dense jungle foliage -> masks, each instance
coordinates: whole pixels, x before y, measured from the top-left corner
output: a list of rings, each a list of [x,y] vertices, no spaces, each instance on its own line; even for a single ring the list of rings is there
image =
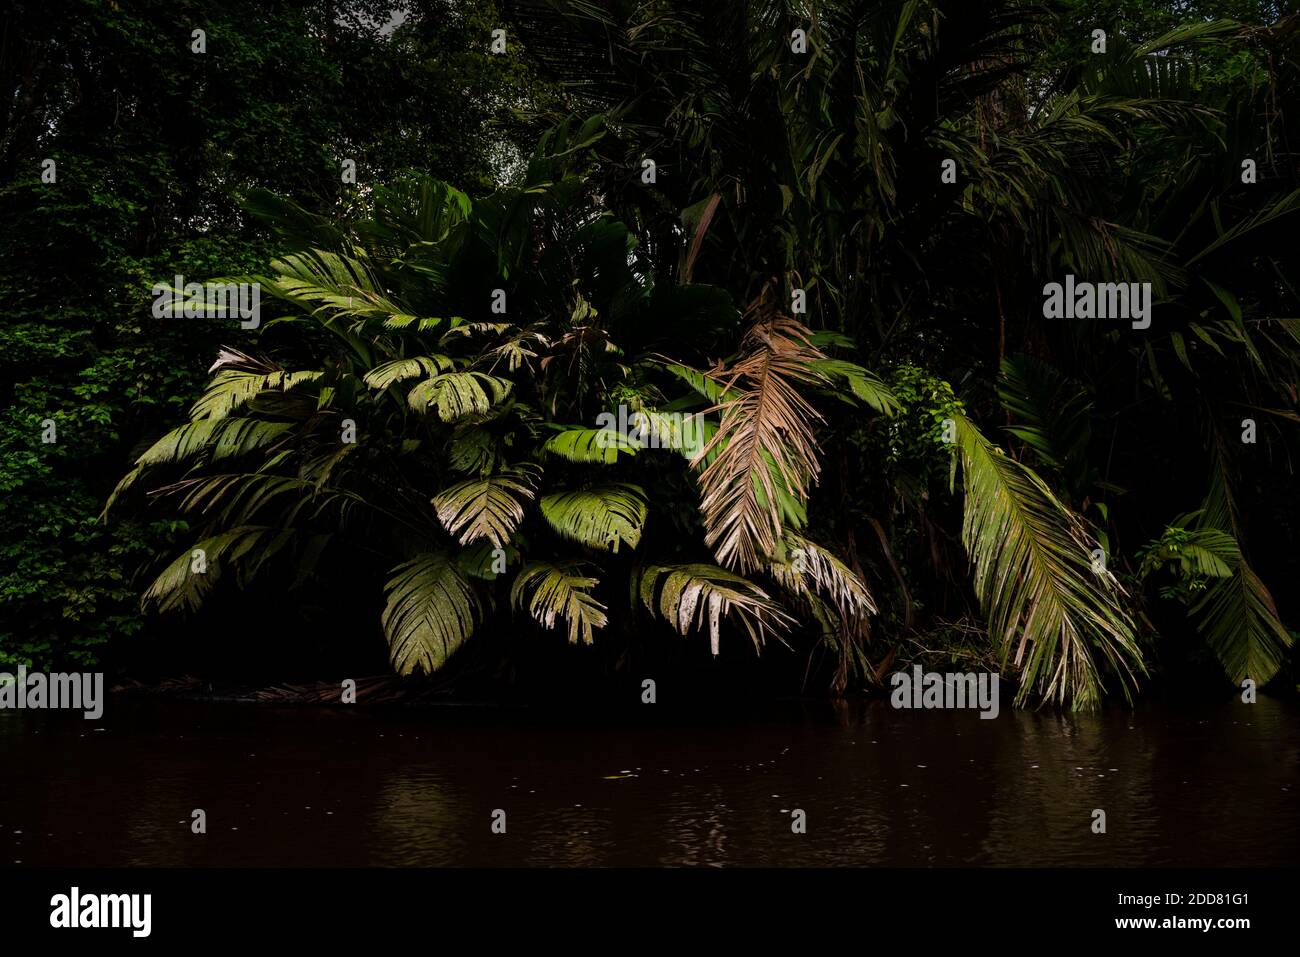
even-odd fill
[[[85,3],[73,36],[24,4],[5,34],[4,336],[4,662],[201,662],[245,675],[287,648],[300,670],[367,665],[379,651],[399,674],[485,675],[502,686],[573,666],[609,682],[728,662],[782,690],[862,690],[904,663],[995,669],[1018,682],[1018,703],[1088,707],[1165,682],[1291,682],[1297,433],[1300,312],[1295,282],[1300,173],[1286,118],[1296,107],[1299,18],[1286,3],[1058,2],[416,3],[395,19],[383,4],[306,4],[255,17],[238,2],[203,11]],[[149,290],[176,277],[258,285],[263,313],[255,330],[226,318],[156,318]],[[1080,282],[1150,284],[1150,326],[1113,318],[1046,318],[1045,287],[1070,275]],[[206,23],[208,53],[190,53],[191,21]],[[45,157],[57,161],[57,182],[41,182]]]

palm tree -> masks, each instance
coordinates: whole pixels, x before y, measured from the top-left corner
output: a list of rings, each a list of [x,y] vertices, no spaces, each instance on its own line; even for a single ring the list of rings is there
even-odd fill
[[[701,361],[734,343],[743,320],[724,289],[660,280],[629,228],[598,208],[583,174],[590,148],[605,133],[599,119],[561,124],[544,137],[520,184],[475,200],[447,185],[418,177],[375,192],[373,216],[345,230],[267,193],[250,196],[249,206],[299,249],[273,262],[268,276],[246,277],[283,303],[283,313],[266,325],[286,339],[284,362],[225,348],[188,422],[159,439],[121,481],[113,500],[144,484],[196,524],[199,538],[156,577],[144,600],[162,610],[196,609],[227,576],[241,583],[275,568],[293,582],[333,564],[338,580],[363,579],[366,567],[387,567],[382,625],[398,673],[435,672],[469,638],[499,600],[579,643],[626,629],[637,608],[684,634],[704,631],[717,655],[724,625],[743,629],[756,644],[797,631],[799,616],[851,630],[875,608],[864,584],[829,550],[800,534],[814,459],[813,401],[789,392],[791,382],[814,386],[825,397],[888,411],[888,392],[865,368],[826,356],[793,318],[770,315],[752,329],[732,367]]]
[[[1186,611],[1233,681],[1273,677],[1291,640],[1267,588],[1244,558],[1245,519],[1233,490],[1235,430],[1244,410],[1265,410],[1280,426],[1296,418],[1296,296],[1284,269],[1286,219],[1300,200],[1282,112],[1295,91],[1296,16],[1268,25],[1197,21],[1157,37],[1127,39],[1112,29],[1105,54],[1089,53],[1090,32],[1076,37],[1081,56],[1053,64],[1042,54],[1047,41],[1078,25],[1020,0],[900,2],[584,3],[556,1],[508,4],[531,53],[569,92],[568,108],[606,111],[613,135],[600,142],[602,194],[622,219],[658,237],[662,265],[752,298],[771,285],[805,291],[814,334],[846,333],[882,372],[921,365],[939,378],[971,379],[967,405],[1006,425],[1006,449],[978,434],[973,418],[954,412],[950,449],[964,479],[962,545],[999,660],[1022,669],[1021,703],[1035,696],[1091,705],[1111,673],[1126,693],[1143,667],[1135,622],[1148,619],[1151,540],[1187,526],[1204,539],[1227,535],[1235,544],[1199,583]],[[919,592],[937,606],[948,601],[933,573],[947,564],[946,512],[929,483],[861,482],[880,467],[881,442],[833,410],[823,427],[841,484],[831,495],[859,504],[853,521],[819,523],[848,555],[899,586],[882,597],[908,629]],[[1097,281],[1150,282],[1161,318],[1149,335],[1123,335],[1098,323],[1044,324],[1039,290],[1066,271]],[[1195,422],[1161,467],[1147,468],[1153,437],[1144,420],[1176,414]],[[1136,495],[1189,468],[1202,478],[1201,487],[1158,496],[1157,508],[1130,506]],[[662,175],[649,187],[628,173],[650,157]],[[1245,186],[1238,175],[1245,156],[1268,171]],[[1296,436],[1274,429],[1273,441],[1290,446]],[[1213,64],[1233,64],[1220,79],[1208,74]]]
[[[297,330],[284,365],[229,349],[189,423],[162,439],[122,482],[188,469],[159,489],[205,526],[199,546],[247,576],[285,549],[308,571],[322,555],[347,560],[341,541],[388,566],[384,624],[398,671],[436,670],[489,612],[496,591],[546,627],[563,627],[572,642],[626,638],[639,608],[686,632],[706,629],[716,653],[725,620],[761,644],[768,635],[802,636],[836,653],[835,690],[878,678],[917,631],[979,608],[991,661],[1020,678],[1018,700],[1096,706],[1109,684],[1129,696],[1156,650],[1151,625],[1174,602],[1234,680],[1272,678],[1292,641],[1266,584],[1245,557],[1251,507],[1237,487],[1250,453],[1232,434],[1244,411],[1267,415],[1275,448],[1291,451],[1299,330],[1281,234],[1299,201],[1281,108],[1295,92],[1295,17],[1266,27],[1208,21],[1150,38],[1110,37],[1107,52],[1053,64],[1042,52],[1055,23],[1038,4],[955,0],[606,4],[555,1],[506,5],[527,52],[560,82],[578,122],[555,117],[518,184],[475,201],[448,186],[419,179],[377,191],[372,218],[344,229],[268,195],[251,202],[296,247],[260,281],[287,306],[275,325]],[[1041,288],[1067,272],[1098,282],[1150,282],[1159,311],[1151,329],[1044,321]],[[164,607],[194,607],[214,582],[193,574],[189,551],[161,575],[146,597]],[[869,654],[870,616],[879,612],[890,642]],[[1243,156],[1257,162],[1259,183],[1238,177]],[[632,436],[599,425],[636,415]],[[686,442],[682,416],[700,424]],[[1202,64],[1234,64],[1219,77]]]

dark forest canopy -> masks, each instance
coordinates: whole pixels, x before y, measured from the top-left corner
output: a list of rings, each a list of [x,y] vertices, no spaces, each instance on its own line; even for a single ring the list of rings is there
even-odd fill
[[[993,669],[1019,682],[1019,702],[1087,706],[1167,682],[1291,680],[1297,435],[1300,304],[1294,284],[1300,179],[1291,133],[1300,21],[1287,3],[951,2],[791,3],[476,3],[287,5],[272,14],[221,3],[200,22],[170,5],[75,4],[72,20],[21,3],[3,41],[5,312],[3,662],[215,668],[230,676],[364,667],[386,656],[398,672],[510,682],[571,667],[605,681],[720,659],[781,689],[864,689],[910,661]],[[149,290],[176,277],[258,285],[261,322],[156,316]],[[193,28],[205,29],[206,53],[191,52]]]

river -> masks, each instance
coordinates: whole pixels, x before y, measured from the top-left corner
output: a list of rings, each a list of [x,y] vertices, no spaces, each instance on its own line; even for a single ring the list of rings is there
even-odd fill
[[[969,711],[894,711],[883,701],[788,703],[704,716],[669,712],[611,715],[461,708],[298,708],[113,697],[99,722],[64,713],[0,711],[0,866],[839,866],[1232,866],[1293,864],[1300,841],[1300,707],[1269,698],[1189,708],[1147,703],[1091,715],[1004,711],[993,721]],[[192,833],[193,810],[206,815],[206,834]],[[1105,811],[1106,833],[1092,831],[1097,809]],[[505,833],[493,833],[495,811],[502,811]],[[806,833],[794,832],[800,810]]]

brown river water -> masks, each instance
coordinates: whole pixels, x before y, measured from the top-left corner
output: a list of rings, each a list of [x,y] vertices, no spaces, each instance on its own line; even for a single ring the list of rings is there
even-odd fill
[[[303,708],[111,698],[99,722],[60,712],[0,711],[0,866],[839,866],[1262,866],[1295,864],[1300,843],[1300,707],[1277,699],[1185,707],[1149,704],[1092,715],[1004,711],[993,721],[970,711],[893,711],[886,701],[789,703],[693,717],[683,713],[557,715],[525,709]],[[206,812],[207,834],[191,833],[192,810]],[[1106,834],[1092,833],[1093,809],[1106,812]],[[505,811],[505,834],[492,833],[493,811]],[[806,834],[791,830],[794,810],[804,811]]]

